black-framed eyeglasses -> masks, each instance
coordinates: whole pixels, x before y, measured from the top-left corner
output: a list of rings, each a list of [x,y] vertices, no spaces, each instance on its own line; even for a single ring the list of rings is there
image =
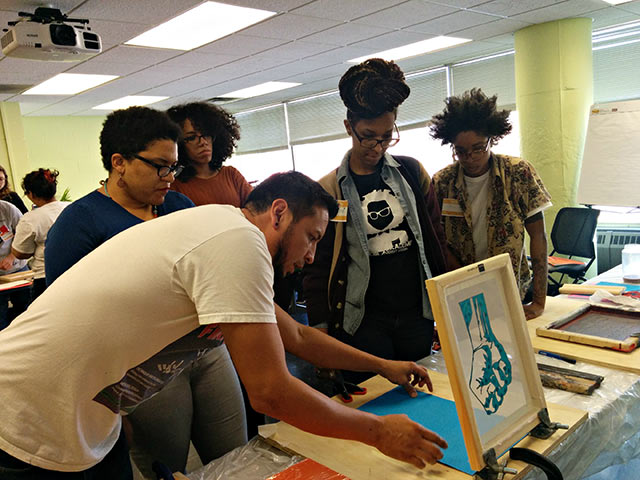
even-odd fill
[[[176,178],[183,170],[185,167],[177,163],[169,166],[158,164],[148,159],[137,154],[134,154],[133,157],[142,161],[155,168],[156,168],[158,177],[162,178],[167,176],[172,173],[173,173]]]
[[[490,138],[484,146],[478,146],[474,147],[469,151],[463,148],[458,147],[451,145],[452,152],[453,156],[456,160],[460,160],[460,158],[465,158],[470,157],[473,159],[478,159],[488,151],[491,144],[491,140]]]
[[[189,144],[198,144],[200,140],[204,140],[208,143],[212,145],[214,137],[211,135],[192,134],[194,135],[190,135],[183,138],[184,143]]]
[[[396,145],[400,140],[399,130],[394,122],[394,130],[397,136],[388,138],[378,139],[370,137],[361,137],[357,132],[353,124],[350,121],[351,129],[352,131],[362,147],[372,149],[376,148],[379,143],[383,149],[389,147]]]

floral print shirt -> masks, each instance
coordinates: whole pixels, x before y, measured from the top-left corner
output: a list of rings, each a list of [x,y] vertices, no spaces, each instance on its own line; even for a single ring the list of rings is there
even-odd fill
[[[487,240],[489,257],[509,252],[522,299],[531,283],[531,275],[524,249],[525,220],[551,206],[551,197],[532,165],[519,158],[491,153],[491,176],[487,210]],[[434,174],[433,182],[442,210],[442,219],[448,246],[451,251],[464,266],[480,260],[475,258],[475,249],[473,241],[473,227],[471,217],[471,206],[468,201],[463,170],[457,161]],[[454,206],[451,208],[443,207],[443,202]]]

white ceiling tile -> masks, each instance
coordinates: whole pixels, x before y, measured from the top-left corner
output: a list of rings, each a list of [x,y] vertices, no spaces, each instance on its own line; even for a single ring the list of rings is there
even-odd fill
[[[143,24],[135,22],[96,20],[91,20],[89,24],[92,31],[100,36],[102,42],[103,50],[118,44],[128,41],[146,31],[149,27]]]
[[[398,4],[402,3],[402,0],[369,0],[365,1],[351,0],[316,0],[296,9],[293,13],[297,14],[343,21],[362,17]]]
[[[560,4],[557,4],[529,12],[512,16],[513,19],[534,24],[566,18],[577,16],[589,12],[600,9],[605,8],[607,4],[601,0],[568,0]]]
[[[329,80],[334,83],[336,88],[340,77],[347,71],[351,64],[346,64],[341,63],[324,67],[301,74],[291,76],[283,79],[285,81],[289,81],[302,83],[306,85],[311,85],[317,82]]]
[[[428,39],[433,37],[430,35],[406,31],[396,31],[385,34],[361,42],[350,45],[357,48],[368,49],[370,53],[374,53],[402,46]]]
[[[566,0],[493,0],[470,9],[473,11],[482,12],[507,17],[531,11],[564,2]]]
[[[487,0],[428,0],[427,3],[439,4],[453,7],[458,8],[469,8],[480,5],[487,2]]]
[[[635,1],[619,5],[618,7],[622,10],[637,14],[640,14],[640,0]]]
[[[255,54],[286,43],[288,40],[254,36],[237,33],[223,38],[198,48],[195,52],[203,53],[232,54],[239,57],[242,57]]]
[[[14,96],[15,95],[9,94],[0,94],[0,101],[4,101]]]
[[[510,19],[501,19],[496,21],[455,32],[454,35],[464,38],[469,38],[475,40],[484,40],[496,36],[517,31],[530,25],[530,24],[523,22]]]
[[[200,51],[191,51],[162,62],[156,65],[168,68],[181,69],[184,67],[201,67],[200,70],[214,67],[235,61],[242,58],[238,56],[218,54],[201,53]]]
[[[351,59],[367,55],[371,52],[371,49],[366,47],[366,44],[364,47],[350,46],[339,47],[324,53],[313,56],[312,59],[325,65],[332,65],[338,63],[344,63]]]
[[[67,71],[67,73],[82,74],[98,74],[115,75],[121,77],[128,75],[142,69],[143,67],[139,65],[133,64],[98,62],[87,61],[76,66]]]
[[[283,60],[296,60],[317,55],[321,53],[333,50],[335,46],[319,43],[315,43],[302,40],[296,40],[265,51],[260,54],[262,56],[279,58]]]
[[[141,68],[157,64],[171,58],[182,54],[182,51],[130,46],[121,45],[112,48],[100,54],[91,60],[96,62],[132,64],[137,65]]]
[[[223,0],[223,3],[271,11],[278,12],[287,12],[295,9],[305,4],[309,3],[310,0]]]
[[[640,20],[640,14],[635,14],[619,8],[611,7],[583,14],[582,16],[592,18],[593,21],[592,26],[593,30],[628,22]]]
[[[45,6],[49,5],[53,8],[57,8],[64,14],[66,14],[76,7],[84,3],[82,0],[58,0],[51,2],[43,2],[35,0],[3,0],[0,4],[1,10],[16,11],[14,12],[23,11],[29,13],[33,13],[37,7]],[[74,17],[76,14],[69,14],[70,17]]]
[[[457,11],[456,8],[426,2],[418,0],[411,0],[376,13],[359,18],[353,22],[369,25],[395,29],[403,28],[437,18]]]
[[[113,0],[106,1],[102,0],[91,0],[84,2],[79,8],[72,10],[73,17],[82,18],[141,23],[150,26],[155,26],[194,7],[201,3],[201,0],[137,0],[133,1]]]
[[[325,30],[338,25],[339,21],[299,15],[287,14],[283,14],[268,19],[256,25],[247,28],[241,31],[243,34],[262,37],[294,40],[305,37],[311,34]]]
[[[494,16],[467,11],[460,11],[440,17],[436,19],[416,24],[406,28],[406,30],[434,35],[447,35],[457,31],[483,24],[496,20],[497,18]]]
[[[77,63],[71,62],[52,62],[37,60],[32,60],[5,56],[0,61],[0,76],[2,72],[23,73],[28,73],[36,71],[42,74],[47,74],[51,76],[64,71],[73,67]]]
[[[367,39],[381,35],[390,32],[392,29],[364,25],[356,23],[346,23],[321,32],[304,37],[306,41],[329,44],[329,45],[344,46],[363,41]]]

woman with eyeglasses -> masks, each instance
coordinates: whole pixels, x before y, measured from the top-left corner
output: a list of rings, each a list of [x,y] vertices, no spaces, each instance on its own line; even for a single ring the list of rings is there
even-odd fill
[[[327,329],[330,334],[357,348],[387,359],[416,360],[430,355],[434,328],[433,316],[424,284],[424,279],[446,272],[443,234],[438,203],[428,175],[420,163],[412,158],[388,154],[387,149],[398,143],[400,136],[395,122],[399,105],[409,96],[410,88],[405,82],[403,73],[395,63],[374,58],[352,67],[344,74],[339,83],[340,95],[347,109],[345,127],[353,146],[345,155],[339,167],[320,180],[324,188],[341,202],[342,209],[337,218],[332,221],[318,247],[314,263],[305,267],[304,290],[310,324]],[[365,379],[366,375],[344,371],[345,379],[356,384]]]
[[[233,167],[222,165],[232,154],[240,135],[236,119],[229,113],[217,106],[202,102],[195,102],[172,107],[167,112],[171,119],[180,125],[183,133],[179,148],[179,162],[185,167],[180,177],[172,184],[172,189],[189,197],[196,205],[213,204],[226,204],[242,207],[252,188],[240,172]]]
[[[181,169],[177,162],[177,141],[181,131],[164,113],[144,107],[133,107],[112,112],[104,122],[100,138],[102,162],[109,175],[98,189],[75,201],[58,217],[48,234],[45,252],[45,274],[48,285],[95,248],[119,232],[144,221],[179,210],[193,206],[192,202],[186,197],[168,189]]]
[[[479,89],[472,89],[459,96],[448,97],[444,111],[432,117],[431,136],[451,146],[453,163],[435,174],[433,180],[441,205],[446,236],[450,254],[449,265],[457,267],[465,265],[502,253],[509,253],[520,291],[527,319],[535,318],[544,312],[547,288],[547,244],[543,211],[551,205],[550,196],[532,165],[521,159],[493,153],[490,148],[511,131],[508,111],[496,109],[497,96],[488,97]],[[524,246],[525,230],[530,238],[530,253],[533,272],[533,279],[530,272]]]

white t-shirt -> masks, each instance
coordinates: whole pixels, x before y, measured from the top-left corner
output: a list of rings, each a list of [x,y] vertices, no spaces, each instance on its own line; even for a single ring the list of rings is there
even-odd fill
[[[482,175],[477,177],[470,177],[465,175],[464,179],[469,202],[471,206],[471,211],[473,235],[473,240],[475,248],[475,258],[477,262],[488,257],[487,220],[488,216],[487,212],[488,204],[489,182],[491,170],[490,169]]]
[[[146,391],[165,384],[192,361],[223,341],[217,324],[225,322],[275,323],[272,262],[263,233],[245,218],[240,209],[219,205],[207,205],[173,213],[127,229],[98,247],[57,279],[27,310],[0,333],[0,386],[0,449],[21,460],[46,469],[65,471],[82,471],[101,461],[114,445],[120,430],[120,415],[143,400]]]
[[[11,253],[11,246],[14,239],[16,228],[22,216],[20,210],[12,204],[6,201],[0,200],[0,260]],[[16,259],[13,263],[12,267],[6,270],[0,269],[0,275],[16,272],[21,269],[27,264],[27,260],[22,260]]]
[[[29,262],[30,269],[34,271],[34,278],[45,278],[45,272],[44,257],[45,243],[48,232],[62,210],[70,204],[70,202],[53,201],[24,214],[17,225],[12,247],[20,253],[34,255]]]

